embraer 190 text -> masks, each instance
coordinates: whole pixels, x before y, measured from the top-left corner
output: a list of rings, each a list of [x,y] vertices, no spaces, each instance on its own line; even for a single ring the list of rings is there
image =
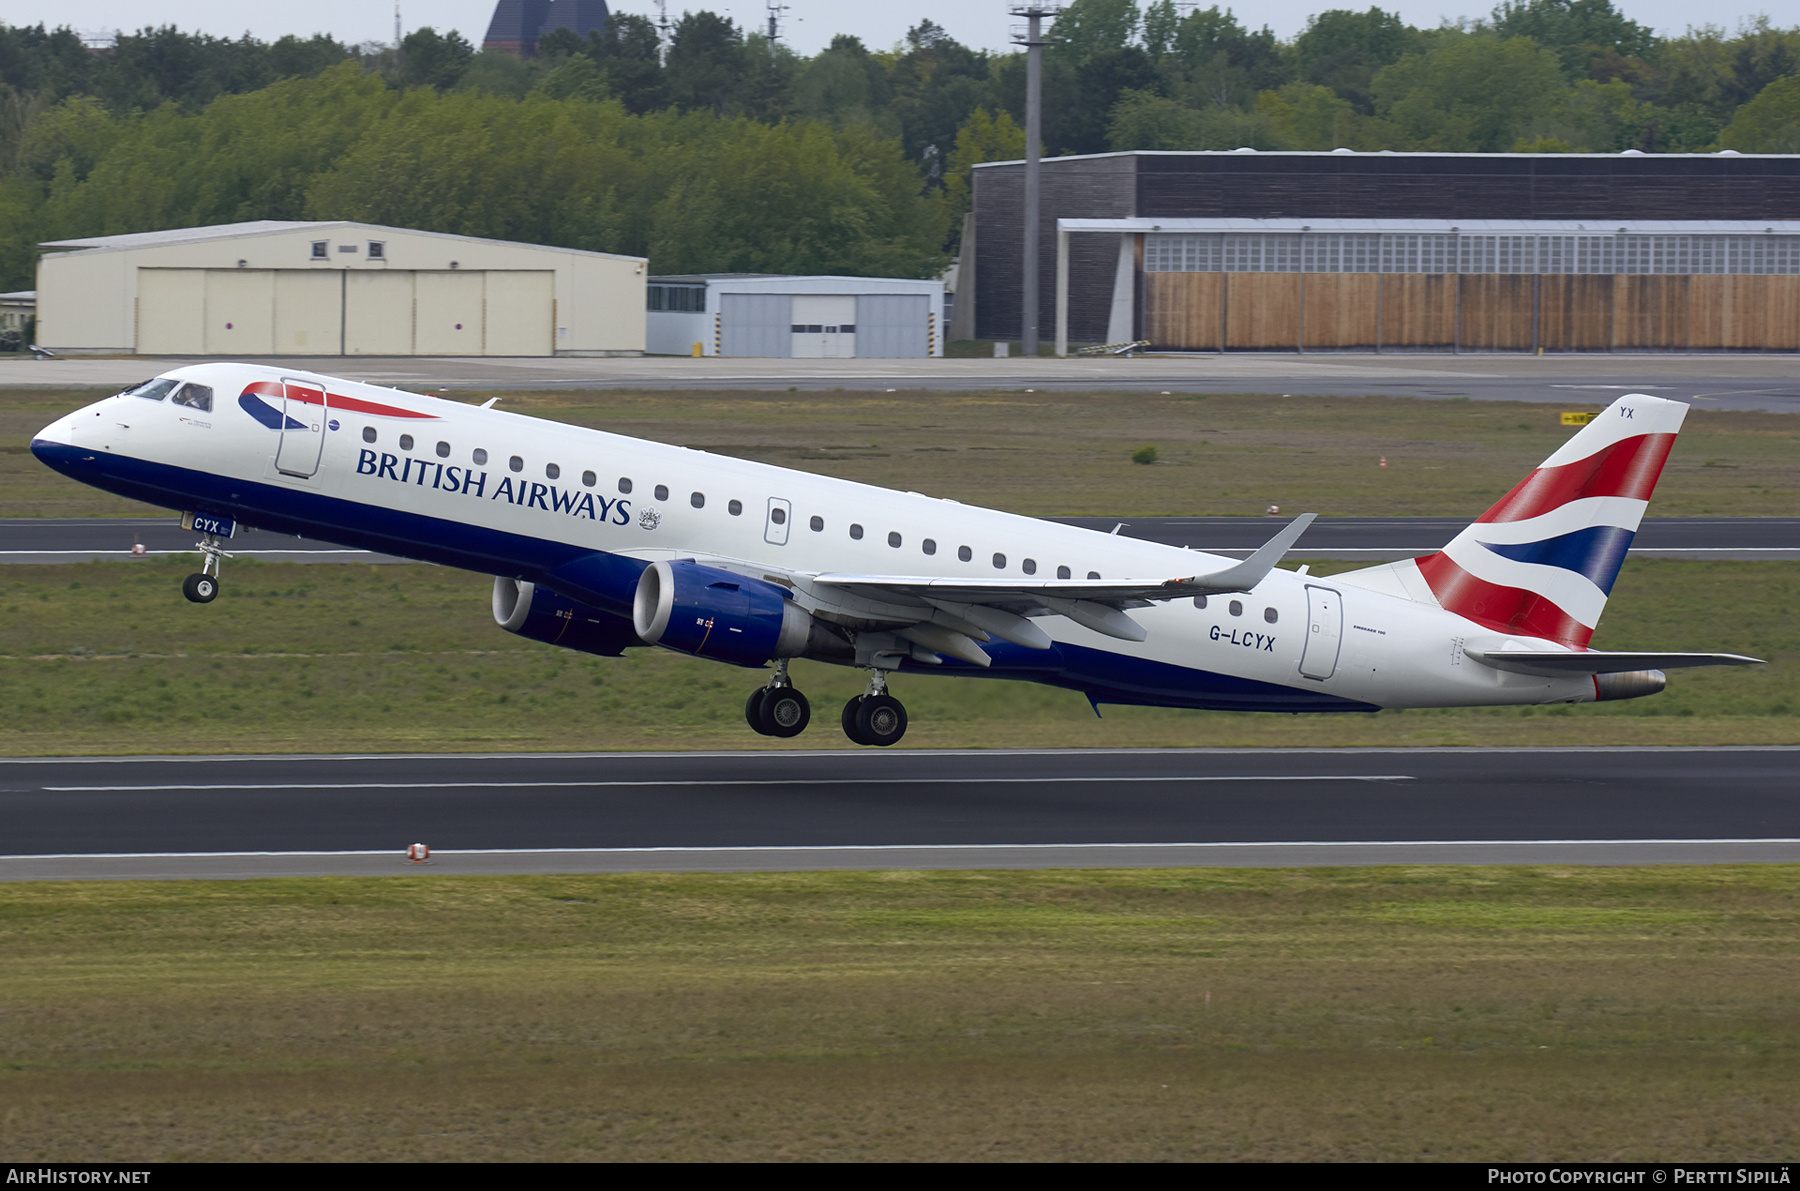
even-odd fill
[[[868,688],[843,709],[843,730],[857,744],[892,745],[906,732],[907,713],[888,688],[890,674],[921,669],[1067,686],[1094,702],[1240,711],[1306,712],[1595,702],[1655,694],[1668,668],[1755,662],[1730,654],[1596,652],[1587,646],[1688,407],[1644,394],[1620,397],[1439,553],[1322,578],[1275,567],[1313,518],[1303,515],[1241,561],[333,378],[250,365],[214,363],[181,367],[59,420],[34,439],[33,454],[57,471],[113,493],[180,511],[206,561],[183,587],[190,601],[215,599],[224,544],[242,524],[495,575],[492,612],[502,628],[541,642],[606,656],[646,644],[748,668],[775,667],[745,705],[748,724],[763,735],[794,737],[809,725],[810,704],[789,679],[789,659],[808,658],[867,670]]]

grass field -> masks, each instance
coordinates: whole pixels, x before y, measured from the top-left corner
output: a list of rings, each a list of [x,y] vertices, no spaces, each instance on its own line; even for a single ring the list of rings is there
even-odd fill
[[[856,670],[796,662],[795,681],[814,699],[815,727],[792,742],[754,736],[741,723],[743,697],[767,675],[648,649],[607,660],[522,640],[492,624],[488,578],[436,567],[231,563],[218,601],[202,607],[184,602],[177,588],[192,559],[0,567],[0,754],[251,751],[437,751],[844,747],[836,712],[864,681]],[[893,681],[913,720],[902,747],[1549,744],[1800,744],[1794,711],[1800,707],[1800,563],[1632,561],[1625,566],[1595,643],[1601,649],[1730,650],[1773,660],[1767,667],[1675,672],[1665,693],[1647,699],[1591,706],[1290,716],[1107,707],[1099,720],[1078,693],[1029,684],[908,674]],[[1350,565],[1317,562],[1315,574]]]
[[[1031,515],[1259,514],[1272,502],[1289,511],[1366,515],[1477,515],[1545,458],[1573,431],[1560,425],[1557,406],[1390,397],[1314,398],[1259,394],[1035,393],[1013,392],[533,392],[504,394],[503,409]],[[1658,490],[1653,512],[1664,515],[1786,515],[1800,504],[1800,420],[1782,414],[1693,410]],[[60,478],[29,455],[30,435],[95,396],[95,392],[0,390],[0,516],[152,515],[160,512]],[[1134,466],[1129,457],[1146,444],[1158,447],[1155,465]],[[476,402],[493,394],[452,394]],[[1569,409],[1599,408],[1574,400]]]
[[[1751,868],[1230,870],[443,878],[416,871],[396,878],[1,886],[0,1128],[10,1162],[219,1159],[1110,1159],[1788,1160],[1798,1145],[1800,867]]]

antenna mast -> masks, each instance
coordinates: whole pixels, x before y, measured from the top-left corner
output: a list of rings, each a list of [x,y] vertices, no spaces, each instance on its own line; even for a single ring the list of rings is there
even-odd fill
[[[397,49],[400,45],[402,40],[402,29],[401,6],[400,0],[395,0],[395,45]]]
[[[781,35],[780,30],[781,13],[790,10],[790,5],[783,3],[778,0],[767,0],[766,5],[768,13],[767,21],[768,31],[768,36],[772,52]]]

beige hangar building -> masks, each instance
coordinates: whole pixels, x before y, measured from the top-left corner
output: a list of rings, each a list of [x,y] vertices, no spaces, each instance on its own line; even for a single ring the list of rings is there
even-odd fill
[[[642,354],[646,344],[646,260],[641,258],[348,222],[257,221],[43,243],[37,281],[37,342],[58,353],[172,355],[238,358],[265,356],[589,356]]]

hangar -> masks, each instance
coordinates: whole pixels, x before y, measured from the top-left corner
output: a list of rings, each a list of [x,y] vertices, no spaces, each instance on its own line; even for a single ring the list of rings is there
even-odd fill
[[[699,274],[651,276],[647,291],[647,349],[651,354],[792,358],[925,358],[942,356],[944,286],[941,280],[747,274]]]
[[[1066,344],[1142,340],[1177,350],[1800,351],[1800,155],[1486,154],[1237,151],[1133,152],[1046,159],[1042,164],[1040,221],[1031,238],[1039,258],[1039,334]],[[1009,339],[1019,336],[1023,250],[1023,162],[995,162],[974,167],[973,211],[965,222],[962,264],[975,283],[959,291],[958,318],[976,338]]]
[[[38,341],[59,353],[185,355],[220,357],[367,355],[489,356],[634,355],[644,352],[645,259],[343,221],[256,221],[243,223],[47,242],[38,267]]]

